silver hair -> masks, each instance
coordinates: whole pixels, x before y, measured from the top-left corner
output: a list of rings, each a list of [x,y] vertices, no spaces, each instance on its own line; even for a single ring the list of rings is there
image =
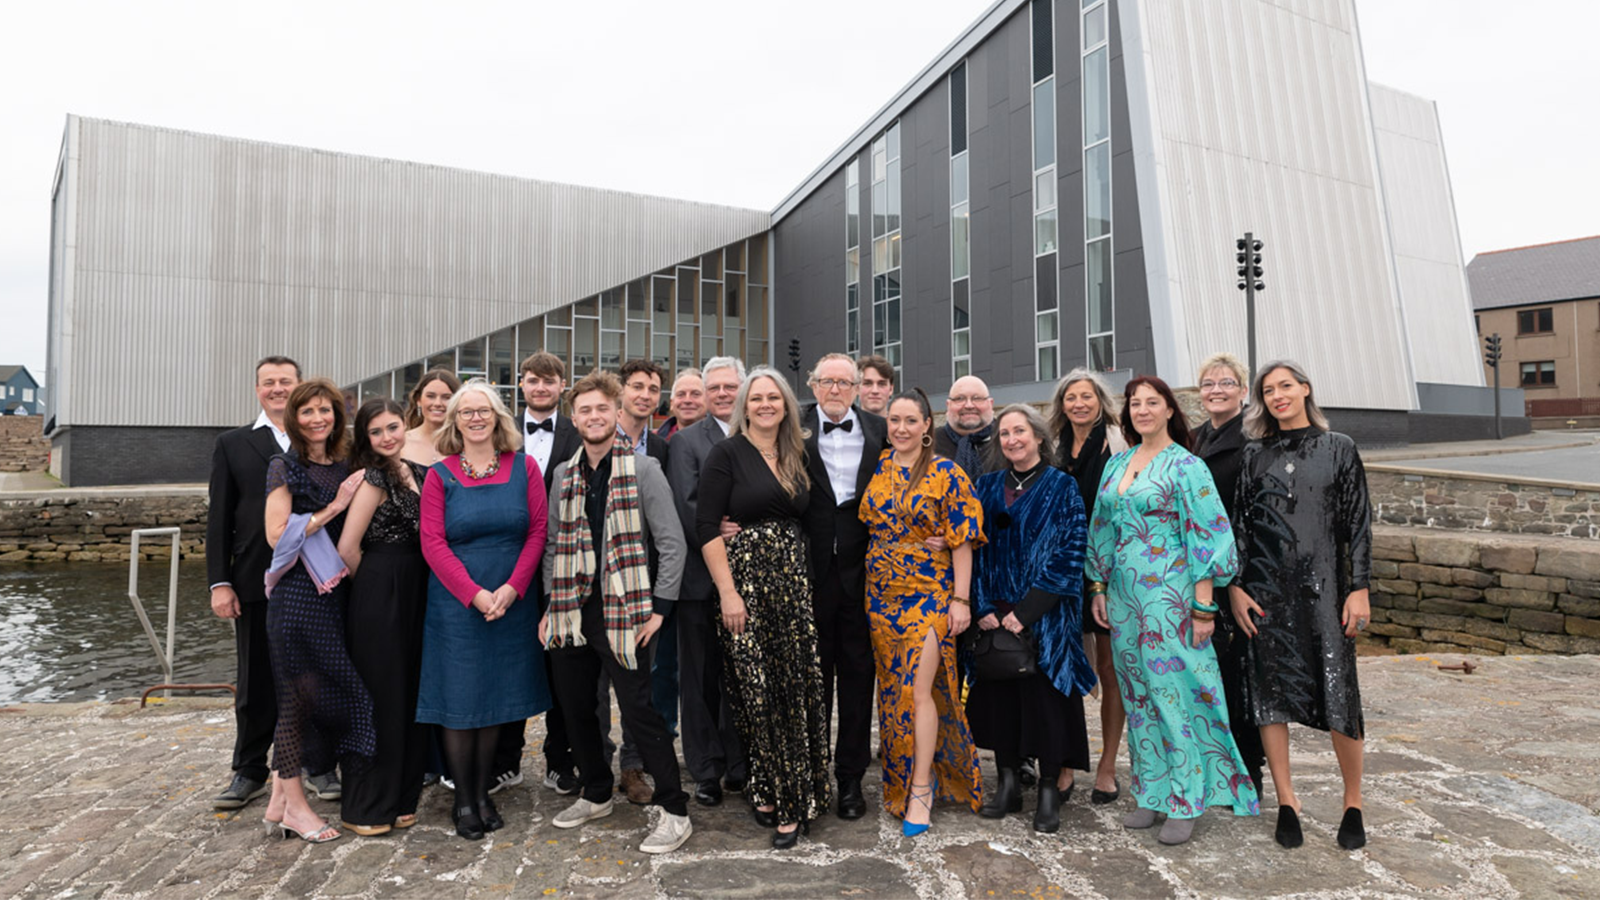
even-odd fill
[[[1007,406],[999,412],[994,420],[998,429],[998,425],[1007,415],[1022,414],[1038,440],[1041,459],[1048,463],[1053,463],[1055,459],[1055,441],[1049,430],[1046,421],[1032,404],[1022,403],[1014,403]],[[999,439],[989,441],[999,453]]]
[[[715,370],[726,368],[733,368],[738,376],[741,384],[747,382],[747,374],[743,360],[730,356],[716,356],[707,361],[701,371],[702,378],[706,378]]]
[[[1062,407],[1063,397],[1071,385],[1081,381],[1089,382],[1096,395],[1101,411],[1101,421],[1110,429],[1117,423],[1120,410],[1115,395],[1105,377],[1100,373],[1085,367],[1078,367],[1071,370],[1057,382],[1053,392],[1047,427],[1052,435],[1059,437],[1071,427]]]
[[[1273,360],[1261,366],[1251,386],[1251,394],[1257,401],[1246,409],[1243,427],[1246,438],[1258,440],[1278,434],[1281,429],[1279,422],[1270,414],[1263,399],[1262,389],[1267,376],[1277,369],[1284,369],[1300,384],[1308,388],[1305,409],[1309,423],[1325,433],[1330,430],[1330,423],[1315,402],[1313,385],[1309,377],[1298,363],[1288,360]]]

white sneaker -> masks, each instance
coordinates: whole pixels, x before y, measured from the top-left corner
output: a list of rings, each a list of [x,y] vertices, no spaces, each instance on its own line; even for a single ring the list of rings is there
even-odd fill
[[[581,797],[569,807],[556,815],[552,820],[553,825],[560,828],[574,828],[590,821],[611,815],[613,811],[613,802],[609,798],[603,803],[597,804]]]
[[[658,854],[670,852],[682,846],[693,833],[692,823],[687,815],[682,816],[671,814],[663,810],[656,827],[640,846],[640,851],[651,854]]]
[[[508,788],[521,784],[525,778],[520,770],[503,772],[499,774],[496,779],[496,783],[488,789],[488,793],[492,795]]]

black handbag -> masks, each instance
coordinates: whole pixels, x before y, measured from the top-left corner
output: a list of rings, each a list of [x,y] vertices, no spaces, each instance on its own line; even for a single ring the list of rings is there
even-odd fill
[[[972,676],[977,681],[1001,681],[1025,678],[1038,672],[1038,653],[1034,637],[1026,628],[1020,633],[1014,633],[1003,627],[980,631],[972,645],[973,665]]]

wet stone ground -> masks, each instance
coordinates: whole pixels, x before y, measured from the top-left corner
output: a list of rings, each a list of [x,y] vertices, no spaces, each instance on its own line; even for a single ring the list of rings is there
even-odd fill
[[[775,853],[736,795],[713,810],[690,806],[696,833],[678,853],[651,858],[636,850],[654,818],[619,798],[615,815],[571,832],[554,829],[549,820],[567,801],[529,782],[496,796],[509,827],[479,844],[460,840],[448,829],[448,794],[429,789],[417,828],[378,838],[346,837],[320,847],[263,837],[260,800],[237,815],[215,813],[206,800],[226,782],[232,725],[225,703],[179,699],[141,711],[136,702],[39,705],[0,708],[0,898],[382,897],[1061,898],[1292,897],[1594,898],[1600,889],[1600,657],[1487,658],[1473,675],[1440,672],[1427,657],[1385,657],[1360,661],[1368,722],[1366,805],[1370,842],[1365,850],[1345,853],[1332,839],[1342,812],[1337,767],[1325,736],[1295,728],[1293,750],[1308,842],[1293,852],[1272,843],[1272,813],[1253,820],[1215,811],[1201,819],[1191,844],[1172,849],[1156,843],[1154,831],[1128,832],[1118,827],[1129,801],[1093,808],[1082,788],[1068,802],[1060,835],[1035,835],[1029,828],[1031,795],[1024,814],[993,823],[949,806],[936,809],[934,829],[916,840],[901,838],[897,821],[877,811],[877,782],[867,784],[871,814],[861,822],[820,821],[794,851]],[[337,804],[312,802],[334,816]]]

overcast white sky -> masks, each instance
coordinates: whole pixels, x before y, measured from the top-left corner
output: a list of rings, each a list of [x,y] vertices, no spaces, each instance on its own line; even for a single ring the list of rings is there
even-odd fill
[[[802,4],[717,0],[577,2],[363,2],[280,0],[273,2],[6,2],[0,12],[0,363],[21,363],[44,378],[50,187],[66,113],[756,208],[771,208],[989,5],[989,0],[811,0]],[[1596,116],[1595,36],[1600,33],[1600,4],[1587,0],[1357,0],[1369,78],[1438,101],[1466,258],[1486,250],[1600,233],[1600,117]]]

